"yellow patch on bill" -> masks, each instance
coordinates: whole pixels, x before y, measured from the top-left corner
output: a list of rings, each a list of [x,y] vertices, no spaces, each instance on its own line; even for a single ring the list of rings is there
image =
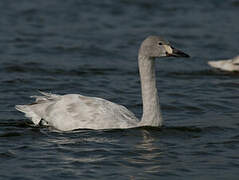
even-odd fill
[[[173,52],[172,48],[168,45],[163,45],[166,50],[168,54],[172,54]]]

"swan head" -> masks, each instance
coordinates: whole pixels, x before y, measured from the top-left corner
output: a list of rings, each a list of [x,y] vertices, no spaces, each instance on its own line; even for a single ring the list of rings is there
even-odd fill
[[[189,55],[171,46],[169,42],[165,40],[158,36],[149,36],[143,41],[140,48],[139,53],[140,56],[145,56],[150,58],[165,57],[171,56],[174,57],[190,57]]]

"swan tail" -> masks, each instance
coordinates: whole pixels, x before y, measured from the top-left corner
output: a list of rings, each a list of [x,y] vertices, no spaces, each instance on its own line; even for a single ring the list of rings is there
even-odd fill
[[[33,109],[32,110],[31,105],[16,105],[15,108],[19,111],[25,113],[25,116],[31,120],[35,125],[38,125],[41,120],[41,117],[35,113]]]
[[[59,97],[59,95],[48,93],[44,93],[46,92],[38,91],[43,95],[41,96],[31,96],[31,98],[35,98],[36,100],[32,104],[26,105],[16,105],[15,108],[19,111],[25,113],[25,116],[31,120],[35,125],[38,125],[45,115],[44,114],[45,111],[50,104]]]

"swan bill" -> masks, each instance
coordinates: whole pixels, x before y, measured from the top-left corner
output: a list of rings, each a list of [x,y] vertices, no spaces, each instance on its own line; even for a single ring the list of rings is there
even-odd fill
[[[172,57],[191,57],[189,55],[183,52],[182,51],[175,48],[171,47],[172,51],[168,51],[166,52],[167,56]]]

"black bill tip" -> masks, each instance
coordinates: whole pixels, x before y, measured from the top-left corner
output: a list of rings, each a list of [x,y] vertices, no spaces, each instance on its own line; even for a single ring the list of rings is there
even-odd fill
[[[189,55],[177,49],[173,48],[171,49],[173,50],[171,54],[169,53],[167,53],[167,56],[178,57],[188,57],[186,58],[191,57]]]

